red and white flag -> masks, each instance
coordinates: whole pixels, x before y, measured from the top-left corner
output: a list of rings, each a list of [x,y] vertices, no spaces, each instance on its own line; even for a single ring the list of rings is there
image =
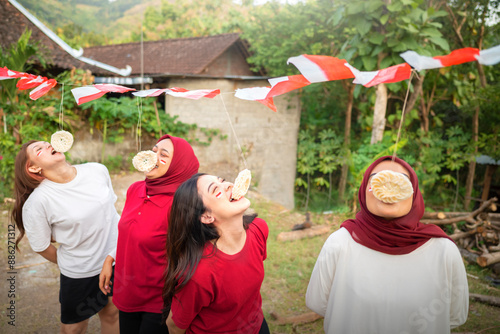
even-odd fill
[[[32,75],[32,74],[25,73],[20,79],[17,83],[16,86],[19,90],[25,90],[37,87],[38,86],[49,79],[45,77]]]
[[[21,77],[25,75],[26,75],[26,73],[10,70],[5,67],[0,67],[0,80],[12,79]]]
[[[182,88],[174,87],[169,89],[154,89],[144,90],[132,93],[134,96],[141,97],[157,97],[163,93],[177,97],[180,97],[197,100],[203,97],[209,98],[213,98],[219,94],[220,94],[220,89],[210,90],[205,89],[201,90],[192,90],[192,91]]]
[[[401,81],[409,79],[411,74],[411,67],[406,63],[404,63],[386,68],[381,70],[375,71],[360,71],[355,68],[346,62],[345,66],[349,68],[355,75],[355,80],[352,82],[356,84],[361,84],[366,87],[371,87],[381,83],[392,83]]]
[[[311,84],[303,75],[295,75],[293,76],[287,76],[268,79],[268,80],[271,85],[271,89],[266,97],[273,97],[287,93],[293,90],[301,88]]]
[[[475,48],[463,48],[452,51],[450,54],[443,56],[438,56],[432,57],[424,56],[420,55],[414,51],[407,51],[401,54],[400,55],[407,63],[418,71],[429,69],[441,68],[449,66],[462,64],[467,62],[476,61],[476,57],[480,55],[479,49]]]
[[[235,97],[245,100],[256,101],[268,107],[276,112],[277,110],[272,97],[268,97],[269,92],[271,91],[271,87],[253,87],[251,88],[237,89],[235,93]]]
[[[218,95],[220,94],[220,89],[209,90],[207,89],[197,90],[193,90],[191,91],[183,88],[173,87],[171,88],[166,90],[166,94],[177,97],[181,97],[191,99],[197,100],[203,97],[209,98],[213,98]]]
[[[476,58],[479,63],[483,65],[494,65],[500,62],[500,45],[484,50],[481,50]]]
[[[49,79],[41,84],[37,87],[31,91],[29,95],[32,100],[36,100],[47,93],[51,89],[58,83],[55,79]]]
[[[97,99],[101,97],[105,94],[110,92],[123,93],[135,90],[135,89],[113,84],[97,84],[90,86],[85,86],[72,89],[71,91],[78,105]]]
[[[287,63],[291,63],[296,66],[303,76],[311,83],[315,83],[336,80],[354,78],[353,73],[344,64],[348,62],[343,59],[339,59],[335,57],[311,55],[300,55],[302,56],[292,57],[288,59]]]
[[[135,92],[131,93],[135,96],[140,97],[155,97],[159,96],[166,91],[168,90],[166,89],[149,89],[147,90],[142,90]]]

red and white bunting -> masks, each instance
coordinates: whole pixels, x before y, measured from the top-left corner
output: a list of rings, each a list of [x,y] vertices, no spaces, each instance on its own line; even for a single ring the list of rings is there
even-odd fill
[[[290,76],[280,77],[268,79],[268,80],[271,85],[271,89],[266,97],[273,97],[287,93],[293,90],[301,88],[311,84],[303,75],[296,75]]]
[[[392,83],[401,81],[409,79],[411,74],[411,67],[406,63],[401,64],[397,65],[384,69],[376,71],[360,71],[355,68],[346,62],[345,66],[349,68],[355,75],[355,80],[352,82],[356,84],[361,84],[366,87],[371,87],[381,83]]]
[[[484,50],[481,50],[476,58],[479,63],[483,65],[487,65],[489,66],[494,65],[498,63],[500,63],[500,45]]]
[[[310,83],[315,83],[336,80],[354,78],[353,74],[344,64],[348,62],[343,59],[339,59],[335,57],[310,55],[302,55],[300,56],[288,58],[287,64],[292,63]]]
[[[0,67],[0,80],[12,79],[21,77],[25,75],[27,73],[19,72],[7,69],[7,67]]]
[[[407,51],[399,55],[405,60],[406,64],[407,63],[418,71],[429,69],[441,68],[444,67],[461,64],[467,62],[475,61],[477,56],[481,55],[480,54],[479,50],[475,48],[463,48],[452,51],[450,54],[443,56],[438,56],[432,57],[424,56],[420,55],[414,51]]]
[[[253,101],[262,100],[266,98],[271,89],[270,87],[254,87],[250,88],[236,89],[235,96],[237,98],[245,100],[249,100]]]
[[[124,93],[130,91],[134,91],[135,89],[113,84],[97,84],[90,86],[85,86],[72,89],[71,91],[78,105],[97,99],[101,97],[105,94],[111,92],[120,93]]]
[[[84,87],[80,87],[72,89],[71,91],[78,105],[97,99],[103,96],[106,92],[104,92],[98,89],[93,86],[82,86]]]
[[[49,79],[41,84],[30,92],[29,95],[32,100],[36,100],[50,91],[57,83],[58,82],[54,79]]]
[[[134,96],[141,97],[157,97],[163,93],[177,97],[180,97],[197,100],[203,97],[209,98],[213,98],[221,93],[219,89],[211,90],[206,89],[200,90],[189,90],[182,88],[174,87],[170,89],[152,89],[139,91],[132,93]]]
[[[21,79],[17,82],[16,87],[20,90],[25,90],[37,87],[38,86],[44,82],[48,80],[47,79],[46,77],[31,75],[33,74],[28,74],[26,73],[25,75],[21,77]]]
[[[164,93],[168,89],[150,89],[146,90],[142,90],[135,92],[132,93],[132,95],[139,97],[155,97],[159,96]]]
[[[176,97],[180,97],[185,98],[197,100],[203,97],[208,98],[213,98],[218,95],[220,94],[220,89],[208,90],[209,89],[196,90],[192,90],[192,91],[182,88],[174,87],[166,90],[166,94]]]
[[[110,92],[119,93],[123,93],[131,91],[136,91],[134,90],[136,89],[127,87],[114,84],[95,84],[94,87],[99,90],[106,93]]]
[[[237,98],[245,100],[256,101],[268,107],[276,112],[277,110],[272,97],[268,97],[269,92],[271,91],[271,87],[251,87],[253,88],[236,89],[235,96]]]

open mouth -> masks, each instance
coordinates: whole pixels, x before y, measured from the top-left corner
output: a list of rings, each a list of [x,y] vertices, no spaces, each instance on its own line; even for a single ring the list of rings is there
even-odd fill
[[[51,154],[52,155],[56,155],[54,154],[58,153],[56,150],[52,149]]]

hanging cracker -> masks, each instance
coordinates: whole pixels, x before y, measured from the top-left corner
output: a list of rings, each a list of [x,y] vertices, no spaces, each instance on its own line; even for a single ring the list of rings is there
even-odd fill
[[[51,146],[53,147],[55,151],[60,152],[65,152],[69,150],[72,146],[74,140],[72,134],[67,131],[62,130],[55,132],[51,137]]]
[[[396,203],[409,198],[413,193],[413,188],[409,179],[403,174],[387,170],[383,170],[371,178],[371,190],[376,198],[385,203]]]
[[[251,180],[251,174],[250,170],[246,169],[243,169],[238,175],[235,181],[232,193],[231,199],[236,200],[238,200],[246,194],[249,188]]]
[[[148,172],[152,170],[156,165],[157,161],[157,154],[154,152],[150,150],[145,150],[147,151],[142,151],[136,154],[133,159],[132,161],[134,168],[141,172]]]

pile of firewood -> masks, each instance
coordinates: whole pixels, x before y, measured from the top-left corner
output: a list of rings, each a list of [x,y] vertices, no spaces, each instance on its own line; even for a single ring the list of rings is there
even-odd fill
[[[500,267],[500,213],[494,213],[497,208],[496,204],[497,198],[495,197],[484,202],[478,209],[471,212],[441,212],[425,213],[422,222],[438,225],[451,225],[453,228],[453,232],[450,236],[457,244],[461,250],[462,255],[470,262],[475,262],[483,267],[490,266]]]

